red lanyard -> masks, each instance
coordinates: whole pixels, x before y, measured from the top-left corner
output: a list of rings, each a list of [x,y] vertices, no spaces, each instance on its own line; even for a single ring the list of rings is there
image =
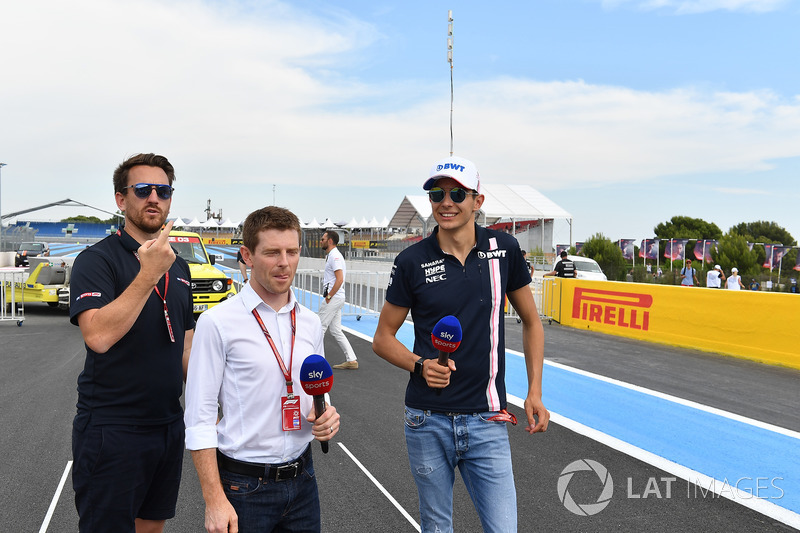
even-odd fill
[[[256,309],[254,308],[252,312],[260,326],[274,354],[284,376],[287,388],[287,396],[289,400],[294,397],[293,393],[291,372],[296,331],[296,317],[294,307],[291,311],[291,330],[292,334],[291,341],[291,348],[290,355],[289,368],[288,370],[271,336]]]
[[[175,343],[175,339],[171,323],[171,321],[169,316],[166,298],[168,290],[169,280],[169,273],[168,270],[165,274],[165,290],[163,296],[161,294],[156,284],[154,288],[157,295],[163,302],[164,314],[167,327],[171,342]],[[140,263],[139,253],[134,251],[133,253],[136,258]],[[117,233],[119,236],[119,229]]]

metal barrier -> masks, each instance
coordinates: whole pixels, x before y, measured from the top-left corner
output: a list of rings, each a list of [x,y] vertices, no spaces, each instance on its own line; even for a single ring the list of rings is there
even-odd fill
[[[541,319],[547,319],[551,321],[552,317],[545,307],[548,298],[544,298],[547,294],[545,286],[550,284],[548,278],[534,277],[529,286],[533,296],[538,313]],[[506,308],[505,318],[515,318],[518,322],[521,320],[517,312],[509,302]]]
[[[17,302],[14,286],[16,284],[22,288],[22,294],[24,294],[24,284],[26,273],[24,269],[0,269],[0,303],[0,321],[16,321],[18,326],[21,326],[24,319],[24,303],[22,298]]]
[[[347,271],[344,286],[346,303],[342,311],[343,315],[354,315],[359,321],[362,316],[371,315],[377,316],[382,309],[390,273],[386,272],[354,271]],[[323,271],[310,269],[299,269],[296,274],[293,285],[296,290],[296,296],[299,302],[317,313],[322,299]]]

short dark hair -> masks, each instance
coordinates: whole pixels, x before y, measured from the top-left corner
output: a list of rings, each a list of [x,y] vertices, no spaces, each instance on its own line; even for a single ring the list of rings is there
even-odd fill
[[[141,165],[161,168],[166,174],[168,178],[170,187],[175,179],[174,166],[163,156],[149,153],[147,154],[137,154],[122,162],[115,170],[113,176],[114,191],[124,194],[127,192],[128,178],[130,169]]]
[[[242,235],[244,244],[253,254],[258,243],[258,236],[261,231],[270,229],[285,230],[297,230],[299,241],[303,235],[298,217],[293,213],[287,209],[280,207],[272,206],[268,206],[252,212],[248,215],[243,224]]]
[[[334,244],[334,245],[338,245],[340,239],[338,234],[336,231],[328,230],[330,231],[325,231],[325,233],[328,237]]]
[[[563,250],[560,255],[563,259],[564,258],[568,256],[568,252],[565,250]]]

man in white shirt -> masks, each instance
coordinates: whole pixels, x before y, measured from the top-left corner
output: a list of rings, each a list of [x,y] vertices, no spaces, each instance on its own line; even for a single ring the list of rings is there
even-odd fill
[[[340,417],[332,405],[316,420],[312,399],[300,386],[300,368],[307,355],[323,353],[322,331],[318,317],[308,309],[298,304],[291,289],[300,254],[300,227],[298,218],[286,209],[270,206],[251,213],[244,222],[242,256],[251,270],[249,283],[234,297],[204,313],[199,318],[189,366],[186,393],[186,446],[191,452],[199,477],[206,506],[205,525],[208,532],[269,531],[320,531],[319,499],[311,455],[311,440],[328,441],[339,431]],[[300,413],[305,413],[308,423],[300,423]],[[218,424],[218,404],[223,412]]]
[[[341,324],[342,309],[345,302],[344,285],[346,269],[344,259],[337,247],[339,236],[335,231],[326,231],[323,235],[320,242],[327,255],[323,278],[323,300],[320,305],[319,315],[322,326],[323,336],[329,327],[334,338],[345,354],[346,362],[332,366],[336,369],[358,369],[358,362],[353,349],[343,332]]]
[[[722,282],[726,279],[720,265],[715,265],[714,269],[710,270],[707,274],[707,288],[721,288]]]

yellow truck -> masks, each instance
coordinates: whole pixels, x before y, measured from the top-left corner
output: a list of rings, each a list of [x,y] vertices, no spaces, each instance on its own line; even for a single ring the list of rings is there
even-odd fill
[[[199,235],[191,232],[177,231],[171,231],[168,240],[177,254],[187,262],[190,268],[192,280],[193,304],[194,313],[198,314],[235,295],[236,291],[231,278],[227,277],[223,272],[213,266],[215,262],[214,256],[209,256]]]
[[[14,299],[18,302],[30,303],[35,302],[46,303],[52,307],[60,307],[67,310],[69,306],[69,267],[66,262],[66,258],[46,257],[30,257],[31,269],[25,281],[13,282]],[[6,290],[11,289],[12,282],[6,282]],[[6,299],[11,300],[8,295]]]

